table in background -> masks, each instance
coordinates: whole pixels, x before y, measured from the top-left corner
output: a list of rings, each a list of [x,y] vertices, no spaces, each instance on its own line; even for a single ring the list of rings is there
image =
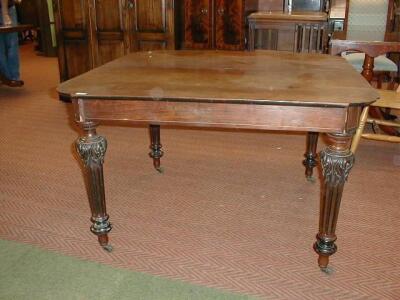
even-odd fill
[[[33,25],[27,24],[18,24],[20,25],[6,26],[0,26],[0,33],[5,33],[18,32],[22,32],[24,31],[33,29]]]
[[[155,128],[160,125],[238,128],[313,132],[315,137],[320,132],[327,134],[328,147],[321,152],[320,157],[324,180],[320,214],[319,231],[314,247],[319,256],[319,265],[323,268],[327,267],[330,255],[336,252],[336,225],[343,188],[354,160],[349,148],[352,137],[357,126],[362,107],[376,100],[379,94],[343,59],[327,55],[315,54],[300,54],[272,51],[240,52],[208,51],[155,51],[133,53],[61,84],[58,89],[61,94],[71,96],[74,105],[75,119],[85,133],[76,141],[76,148],[88,173],[89,197],[92,214],[92,232],[97,235],[100,243],[105,249],[109,249],[108,236],[111,227],[106,210],[103,175],[103,164],[107,144],[106,139],[95,132],[99,122],[120,120],[150,124]],[[160,151],[157,139],[152,139],[155,150]],[[305,165],[312,170],[313,164]]]

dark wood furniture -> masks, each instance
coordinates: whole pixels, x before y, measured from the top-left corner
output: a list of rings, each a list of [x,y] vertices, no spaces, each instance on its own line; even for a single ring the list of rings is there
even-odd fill
[[[151,53],[133,53],[61,84],[57,91],[72,97],[76,121],[85,133],[76,141],[76,148],[87,171],[93,224],[91,229],[103,247],[109,250],[108,237],[111,227],[106,209],[103,176],[103,165],[107,144],[106,139],[95,132],[99,122],[120,120],[151,124],[164,125],[284,130],[327,133],[328,146],[320,155],[323,172],[323,187],[318,236],[314,247],[319,256],[319,264],[322,269],[327,267],[330,255],[336,252],[336,237],[335,232],[340,203],[345,182],[355,159],[349,149],[352,136],[357,126],[362,107],[376,100],[378,96],[376,92],[353,68],[340,58],[317,54],[299,54],[271,51],[261,52],[199,51],[158,51]]]
[[[184,0],[184,7],[185,16],[184,21],[185,26],[184,37],[184,44],[186,49],[210,49],[233,50],[240,50],[244,49],[245,35],[245,18],[244,14],[245,8],[244,0]]]
[[[106,0],[55,0],[55,10],[57,34],[59,47],[58,52],[61,82],[133,51],[163,49],[175,49],[174,0]]]
[[[283,12],[267,12],[257,12],[253,13],[248,16],[249,30],[249,50],[253,52],[255,48],[256,30],[268,30],[270,37],[267,42],[269,45],[268,49],[273,50],[283,50],[297,52],[315,52],[322,53],[326,50],[327,30],[327,23],[328,15],[324,12],[295,12],[291,13]]]

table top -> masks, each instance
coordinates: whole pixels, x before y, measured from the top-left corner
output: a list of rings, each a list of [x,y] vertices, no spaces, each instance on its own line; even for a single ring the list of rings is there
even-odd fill
[[[33,28],[33,25],[29,24],[18,24],[20,25],[4,26],[0,26],[0,33],[4,33],[17,32],[28,30]]]
[[[327,13],[323,12],[305,12],[301,11],[297,12],[291,12],[291,13],[280,11],[258,11],[260,12],[255,12],[249,15],[248,18],[250,20],[282,20],[305,21],[327,21],[328,17]]]
[[[73,98],[88,99],[146,100],[151,101],[216,102],[230,103],[299,105],[308,106],[325,106],[343,107],[371,103],[380,96],[343,58],[320,54],[298,54],[274,51],[236,52],[232,51],[212,51],[168,51],[136,52],[113,61],[63,83],[58,87],[58,91]]]

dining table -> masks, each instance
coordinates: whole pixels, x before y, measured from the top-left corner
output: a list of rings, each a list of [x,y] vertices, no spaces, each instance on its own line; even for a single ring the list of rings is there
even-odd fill
[[[62,95],[70,97],[73,105],[74,119],[80,128],[80,134],[75,143],[76,150],[86,171],[91,217],[91,231],[96,235],[101,246],[110,252],[109,232],[112,228],[106,206],[103,167],[107,146],[107,138],[97,133],[98,125],[106,122],[105,126],[112,126],[113,122],[124,121],[130,124],[148,124],[151,130],[151,154],[155,168],[160,170],[160,160],[163,154],[160,139],[160,127],[172,125],[178,127],[188,126],[200,128],[206,127],[288,132],[305,132],[309,140],[304,161],[307,177],[311,177],[314,166],[322,167],[320,210],[318,228],[314,249],[318,255],[318,264],[323,271],[328,267],[329,257],[336,252],[336,227],[345,183],[354,164],[354,155],[350,150],[351,141],[357,127],[362,108],[378,99],[378,93],[343,58],[324,54],[297,53],[274,51],[228,51],[208,50],[200,51],[178,50],[160,50],[158,51],[134,52],[60,84],[57,91]],[[316,145],[320,134],[326,135],[326,145],[320,153],[316,153]],[[296,245],[287,251],[296,251]],[[282,167],[282,172],[290,172]]]

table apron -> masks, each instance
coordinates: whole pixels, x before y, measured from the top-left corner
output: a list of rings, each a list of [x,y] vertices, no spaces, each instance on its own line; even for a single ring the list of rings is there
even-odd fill
[[[220,103],[156,101],[124,100],[112,100],[74,99],[75,116],[76,122],[105,121],[125,121],[166,125],[190,126],[207,127],[260,129],[272,130],[308,131],[325,132],[345,132],[354,131],[358,123],[361,107],[325,107],[290,105],[272,105]]]

